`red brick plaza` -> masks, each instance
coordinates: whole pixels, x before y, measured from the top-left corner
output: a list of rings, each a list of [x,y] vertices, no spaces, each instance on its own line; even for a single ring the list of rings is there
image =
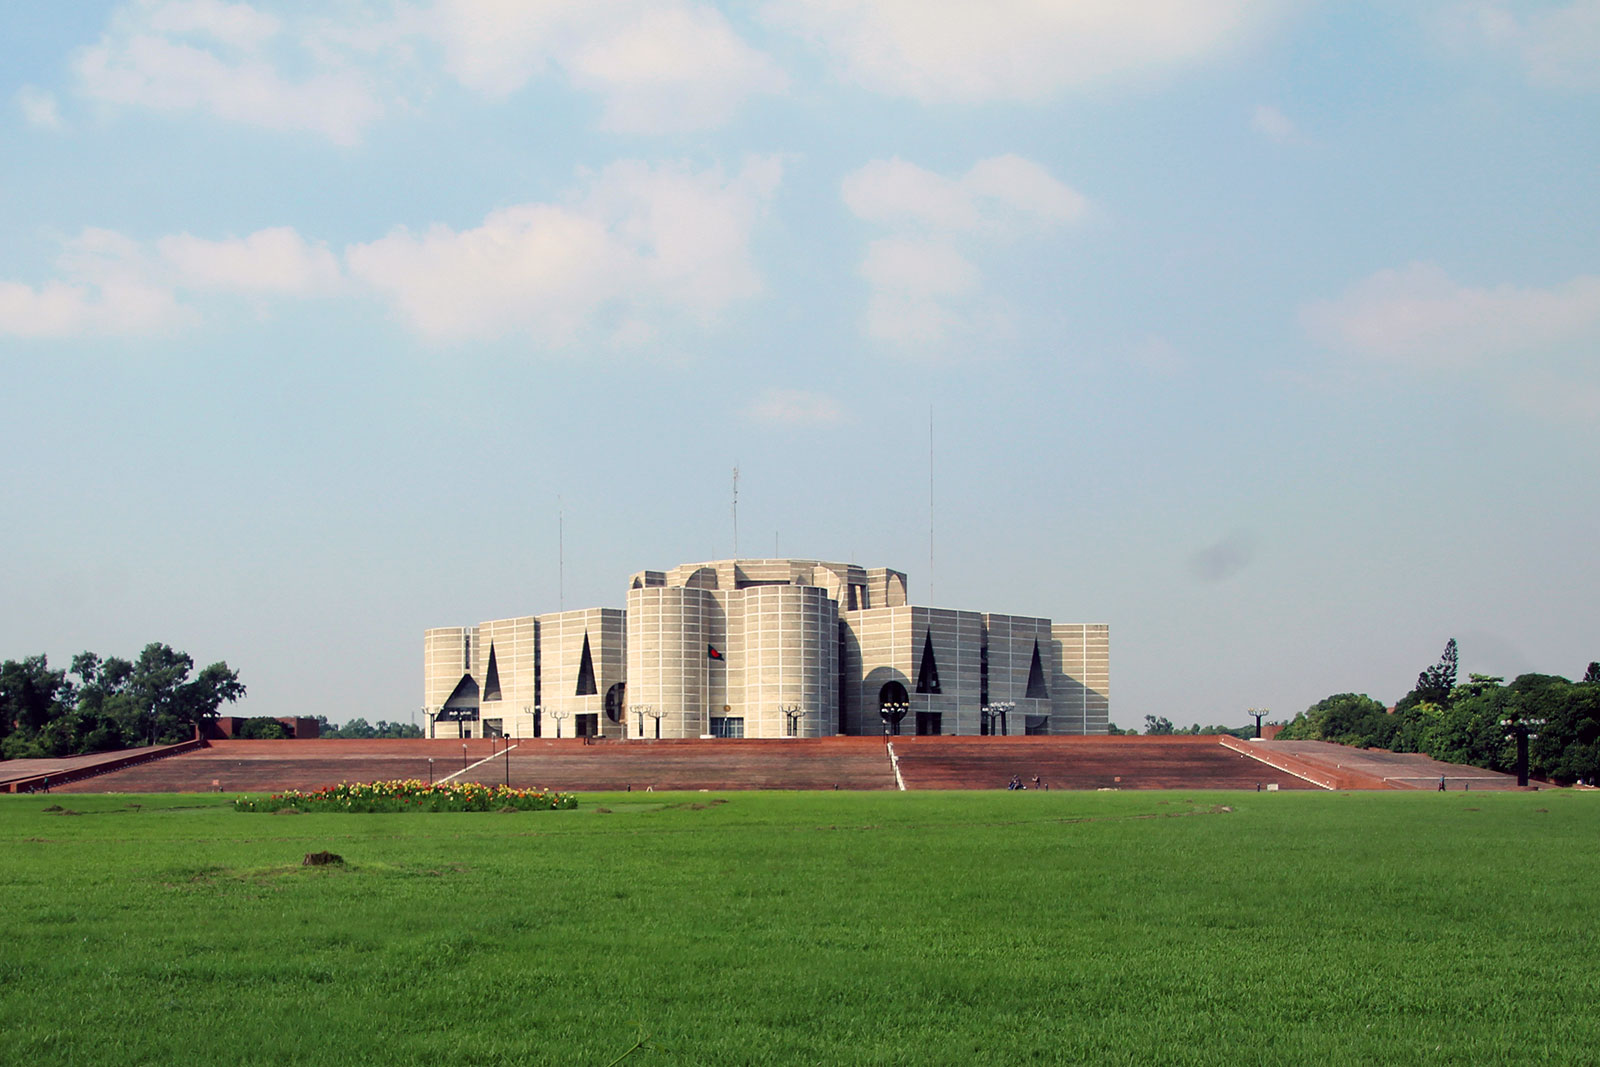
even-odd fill
[[[127,752],[57,761],[0,762],[0,790],[21,791],[38,788],[41,773],[52,775],[51,792],[261,792],[400,778],[471,781],[572,791],[706,789],[1004,789],[1015,775],[1026,785],[1062,789],[1436,789],[1441,775],[1451,790],[1514,788],[1515,778],[1476,768],[1442,764],[1421,756],[1373,752],[1307,742],[1247,742],[1215,737],[929,737],[901,736],[781,740],[598,741],[540,739],[211,741],[127,765]]]

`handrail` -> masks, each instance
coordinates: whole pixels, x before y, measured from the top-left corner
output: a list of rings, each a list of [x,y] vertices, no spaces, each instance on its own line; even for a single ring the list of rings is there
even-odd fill
[[[175,744],[138,750],[94,764],[53,773],[36,775],[11,781],[0,786],[0,791],[12,793],[32,793],[49,786],[70,784],[113,771],[144,764],[200,748],[209,747],[205,739],[197,738]]]

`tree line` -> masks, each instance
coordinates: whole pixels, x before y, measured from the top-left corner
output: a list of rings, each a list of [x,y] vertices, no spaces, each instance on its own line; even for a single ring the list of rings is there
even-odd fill
[[[313,717],[318,726],[318,738],[327,739],[420,738],[424,736],[420,727],[411,724],[391,723],[380,719],[375,726],[359,716],[340,726],[331,723],[324,714]],[[271,717],[246,718],[233,736],[238,739],[280,740],[292,736],[283,722]]]
[[[351,719],[342,726],[334,726],[323,714],[316,717],[319,728],[319,736],[325,738],[362,739],[393,738],[421,738],[425,735],[419,726],[412,724],[386,721],[381,719],[375,724],[371,724],[364,718],[359,717]]]
[[[1254,736],[1253,726],[1231,727],[1214,725],[1204,726],[1195,723],[1186,728],[1175,726],[1171,720],[1164,716],[1146,715],[1144,734],[1155,736],[1208,736],[1225,735],[1248,739]],[[1121,729],[1114,723],[1109,723],[1107,731],[1109,735],[1122,736],[1138,736],[1140,732],[1137,728]]]
[[[52,669],[45,654],[0,663],[0,755],[7,759],[57,757],[185,741],[195,736],[195,727],[217,716],[220,704],[236,702],[247,693],[236,672],[222,660],[194,672],[194,658],[163,643],[151,643],[133,660],[84,652],[72,658],[70,669]]]
[[[1600,781],[1600,662],[1591,662],[1580,682],[1558,676],[1530,673],[1506,683],[1503,677],[1471,674],[1465,682],[1458,681],[1458,645],[1452,638],[1437,663],[1420,672],[1416,686],[1390,709],[1366,694],[1344,693],[1330,696],[1297,715],[1278,735],[1280,739],[1324,740],[1357,747],[1419,753],[1445,761],[1510,773],[1516,766],[1516,743],[1505,724],[1541,720],[1542,724],[1524,727],[1537,736],[1529,744],[1529,772],[1535,777],[1565,784]]]

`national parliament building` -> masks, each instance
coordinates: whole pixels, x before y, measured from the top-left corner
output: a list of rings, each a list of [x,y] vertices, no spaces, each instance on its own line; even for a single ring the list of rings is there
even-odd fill
[[[430,737],[769,738],[880,734],[1104,734],[1109,720],[1109,626],[908,605],[904,572],[801,559],[733,559],[637,573],[630,579],[625,610],[593,608],[426,630],[424,634],[424,696]]]

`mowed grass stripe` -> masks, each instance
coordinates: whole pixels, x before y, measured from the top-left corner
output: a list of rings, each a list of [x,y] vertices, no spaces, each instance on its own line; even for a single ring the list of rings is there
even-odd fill
[[[1582,1063],[1599,1044],[1595,969],[1599,811],[1593,794],[1183,793],[615,794],[587,797],[578,812],[281,816],[232,813],[226,797],[16,797],[0,801],[6,921],[0,928],[0,1018],[6,1061],[22,1063],[607,1064],[644,1033],[661,1048],[636,1051],[627,1063]],[[345,856],[343,868],[299,868],[301,856],[325,848]],[[85,814],[45,814],[52,801]]]

